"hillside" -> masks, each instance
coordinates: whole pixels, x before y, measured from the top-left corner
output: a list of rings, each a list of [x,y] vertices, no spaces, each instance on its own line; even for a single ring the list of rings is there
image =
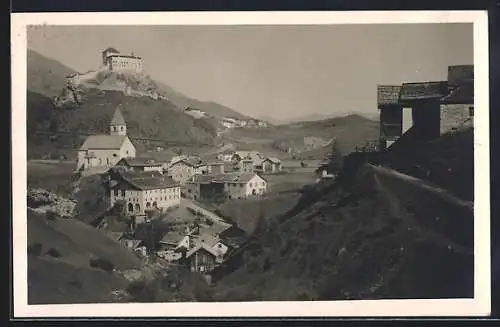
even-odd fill
[[[162,142],[151,142],[134,140],[134,138],[144,138],[174,142],[196,144],[211,144],[216,136],[217,132],[217,124],[209,119],[201,119],[197,120],[181,112],[177,107],[167,100],[156,100],[146,97],[136,97],[126,96],[120,91],[105,91],[94,89],[80,89],[78,93],[84,95],[79,103],[67,103],[60,108],[56,107],[51,100],[42,95],[28,91],[28,114],[28,157],[33,158],[49,153],[57,156],[61,154],[70,155],[82,144],[85,137],[73,134],[50,137],[50,133],[57,132],[84,133],[107,133],[109,121],[115,109],[120,106],[127,123],[128,134],[140,151]],[[35,130],[45,132],[49,134],[34,134]]]
[[[27,90],[44,95],[48,97],[52,97],[58,95],[65,85],[65,78],[68,74],[75,73],[75,70],[68,67],[55,60],[47,58],[33,50],[28,49],[27,54]]]
[[[213,288],[213,301],[369,299],[473,297],[474,258],[473,253],[473,212],[471,204],[454,198],[434,185],[393,172],[387,169],[365,165],[363,157],[356,154],[349,157],[337,183],[317,186],[304,195],[295,208],[277,219],[272,219],[260,225],[255,237],[242,254],[244,265],[219,280]],[[436,140],[420,150],[439,157],[440,147]],[[452,161],[463,151],[458,147],[449,152],[446,160]],[[462,176],[465,188],[471,176]],[[462,135],[454,135],[458,140]]]
[[[338,117],[320,121],[308,122],[302,122],[257,129],[237,129],[229,131],[224,136],[228,141],[235,144],[239,144],[241,148],[252,148],[259,149],[265,153],[270,152],[278,156],[283,157],[291,156],[295,151],[297,158],[308,159],[322,159],[331,149],[330,143],[334,137],[338,145],[343,156],[353,151],[356,146],[360,146],[365,144],[367,140],[378,140],[379,123],[358,115],[349,115],[344,117]],[[306,143],[316,144],[316,147],[308,147]],[[291,152],[287,154],[285,148],[291,148]]]
[[[40,54],[33,50],[28,49],[27,74],[27,89],[32,92],[38,93],[48,97],[52,97],[60,95],[66,83],[65,77],[76,72],[75,70],[68,67],[56,60],[48,58]],[[221,118],[227,116],[241,118],[247,117],[232,109],[214,102],[206,101],[200,101],[180,93],[167,85],[158,81],[153,80],[149,75],[145,76],[149,83],[149,88],[163,94],[175,105],[180,108],[184,108],[187,106],[202,110],[217,118]],[[92,71],[81,76],[91,75]]]
[[[172,88],[168,86],[163,83],[156,81],[156,85],[159,92],[164,93],[170,101],[180,108],[190,107],[198,109],[207,112],[208,114],[220,119],[224,117],[244,118],[248,118],[248,117],[232,109],[217,103],[209,101],[202,101],[191,98],[183,94],[176,91]]]
[[[116,274],[91,265],[91,259],[102,259],[112,263],[115,268],[122,271],[141,268],[141,262],[137,256],[92,227],[73,219],[60,219],[50,220],[43,216],[28,210],[28,264],[28,296],[30,304],[45,303],[72,303],[111,302],[117,299],[111,295],[113,291],[127,288],[128,283],[125,279]]]

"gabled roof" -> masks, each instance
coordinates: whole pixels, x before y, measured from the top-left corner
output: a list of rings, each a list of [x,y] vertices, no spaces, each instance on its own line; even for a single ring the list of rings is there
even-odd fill
[[[166,235],[165,234],[161,240],[161,243],[169,244],[173,245],[177,245],[186,237],[185,233],[178,231],[168,231]]]
[[[439,81],[437,82],[432,82],[410,83],[404,83],[401,88],[399,101],[402,102],[416,100],[424,100],[439,99],[448,94],[448,86],[446,81]]]
[[[124,163],[130,167],[142,167],[146,166],[150,167],[152,166],[156,167],[164,165],[163,164],[159,162],[155,162],[154,159],[148,158],[134,157],[136,158],[126,157],[126,158],[119,159],[121,160],[116,164],[119,165],[120,163]]]
[[[187,158],[183,158],[179,160],[174,161],[170,166],[172,166],[182,163],[184,164],[195,168],[204,166],[207,164],[202,161],[202,160],[198,158],[189,157]]]
[[[279,163],[281,162],[280,159],[279,159],[275,157],[268,157],[263,160],[264,161],[269,161],[273,163]]]
[[[125,135],[107,135],[104,134],[100,135],[92,135],[87,137],[80,149],[81,150],[104,149],[116,149],[116,150],[120,149],[125,141],[125,140],[129,138]]]
[[[116,48],[110,47],[106,48],[108,49],[103,50],[102,54],[103,53],[119,53],[119,52]]]
[[[385,105],[398,104],[401,88],[401,86],[397,85],[378,85],[377,88],[377,101],[378,105]]]
[[[448,84],[452,86],[456,86],[460,85],[464,83],[473,83],[474,79],[474,65],[457,65],[453,66],[448,66]]]
[[[154,171],[152,172],[125,172],[117,171],[118,178],[121,178],[125,182],[131,187],[135,189],[144,190],[161,189],[175,187],[179,186],[179,183],[175,182],[171,177],[164,175],[162,173]]]
[[[441,99],[442,103],[447,104],[469,104],[474,105],[474,86],[471,82],[466,84],[462,84],[454,89],[446,96]]]
[[[262,177],[255,173],[248,173],[230,172],[232,173],[212,174],[202,174],[193,176],[190,182],[193,183],[203,184],[216,183],[246,183],[256,176]]]
[[[110,125],[125,125],[126,123],[124,118],[119,108],[117,108],[114,113],[112,119],[110,123]]]
[[[186,254],[186,258],[188,258],[192,256],[195,253],[202,249],[204,250],[213,256],[216,257],[220,255],[222,255],[222,253],[220,253],[212,246],[205,242],[199,242],[196,246],[189,250]]]

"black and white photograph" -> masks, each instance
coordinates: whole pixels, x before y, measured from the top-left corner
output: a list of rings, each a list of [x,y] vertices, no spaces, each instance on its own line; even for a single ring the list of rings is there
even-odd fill
[[[92,13],[13,16],[13,82],[13,133],[14,205],[14,288],[16,305],[29,315],[58,315],[60,305],[74,313],[110,316],[148,315],[157,307],[156,315],[227,316],[234,314],[267,315],[312,314],[317,303],[321,315],[375,315],[375,309],[363,311],[363,305],[387,305],[383,315],[420,315],[419,310],[431,310],[430,315],[462,314],[462,310],[489,313],[489,246],[488,61],[486,13],[469,12],[428,15],[366,12],[356,23],[355,13],[344,13],[348,19],[339,19],[341,12],[314,23],[311,14],[267,14],[258,22],[255,14],[204,13],[176,19],[174,12],[167,15]],[[121,307],[123,303],[142,305],[144,311]]]

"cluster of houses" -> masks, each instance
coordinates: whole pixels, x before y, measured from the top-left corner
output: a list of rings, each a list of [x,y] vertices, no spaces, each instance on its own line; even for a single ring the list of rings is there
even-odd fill
[[[224,127],[228,128],[247,127],[251,128],[260,127],[267,127],[268,125],[266,122],[259,120],[251,118],[252,119],[242,119],[231,117],[224,117],[221,122]]]
[[[106,194],[107,213],[100,217],[101,223],[95,225],[104,229],[117,241],[142,255],[146,255],[146,245],[133,234],[136,227],[147,225],[154,216],[161,217],[164,212],[174,212],[181,207],[186,208],[194,200],[241,199],[263,196],[268,190],[268,182],[263,176],[281,171],[281,163],[279,159],[265,156],[256,151],[242,151],[224,152],[210,163],[198,157],[183,155],[176,156],[167,162],[160,162],[150,158],[136,156],[137,152],[127,133],[127,126],[121,110],[117,107],[109,124],[108,134],[92,135],[86,138],[78,152],[76,171],[82,174],[102,173]],[[194,271],[208,273],[224,261],[230,251],[238,246],[236,242],[227,240],[234,239],[234,233],[238,234],[238,228],[226,222],[207,210],[203,214],[207,221],[188,224],[177,230],[171,230],[162,237],[156,254],[168,261],[175,261],[188,265]],[[123,208],[119,216],[126,218],[127,224],[113,223],[113,218],[107,215],[116,207]],[[187,204],[180,205],[183,198]],[[200,217],[200,206],[196,215]]]

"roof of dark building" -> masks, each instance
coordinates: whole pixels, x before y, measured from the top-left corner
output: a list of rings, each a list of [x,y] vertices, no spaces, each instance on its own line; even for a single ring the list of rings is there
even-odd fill
[[[448,66],[448,85],[456,86],[465,83],[472,83],[474,80],[474,65],[457,65],[453,66]]]
[[[162,163],[158,162],[155,162],[153,158],[138,157],[132,158],[128,157],[126,158],[122,158],[118,163],[122,162],[131,167],[155,166],[162,166]]]
[[[474,104],[474,84],[469,83],[458,86],[454,89],[446,96],[441,99],[442,103],[447,104]]]
[[[196,168],[197,167],[201,167],[207,164],[199,158],[194,157],[190,157],[188,158],[184,158],[173,163],[172,162],[172,166],[180,163],[184,163],[185,164]]]
[[[401,102],[416,100],[426,100],[439,99],[448,94],[448,86],[446,81],[439,81],[437,82],[431,82],[409,83],[404,83],[401,88],[399,100]]]
[[[252,173],[244,173],[232,172],[234,173],[213,174],[209,174],[193,175],[191,182],[194,183],[204,184],[215,183],[246,183],[250,181],[253,177],[258,174]]]
[[[398,104],[401,88],[401,86],[397,85],[380,85],[378,86],[377,87],[377,102],[379,105],[383,105]]]
[[[152,172],[129,172],[115,171],[119,177],[125,182],[135,189],[144,190],[158,189],[169,188],[179,186],[179,183],[175,182],[171,177],[164,175],[162,173],[154,171]]]

